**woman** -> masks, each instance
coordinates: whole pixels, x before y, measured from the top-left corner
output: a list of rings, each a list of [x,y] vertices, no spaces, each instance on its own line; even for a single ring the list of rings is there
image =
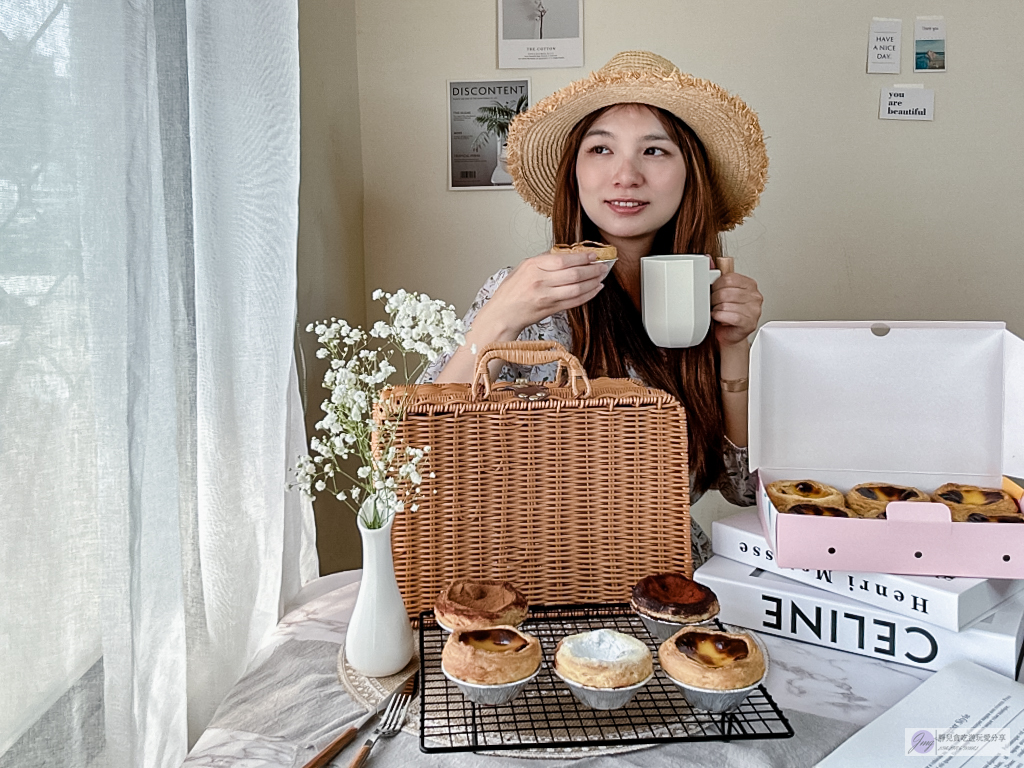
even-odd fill
[[[573,351],[591,376],[633,377],[674,394],[688,411],[692,503],[713,486],[735,504],[755,503],[746,457],[749,336],[756,328],[763,302],[753,279],[736,273],[724,274],[711,286],[712,330],[700,345],[687,349],[663,349],[652,344],[643,327],[640,312],[640,258],[655,253],[696,253],[721,258],[720,233],[737,225],[756,205],[766,180],[767,158],[757,117],[744,103],[713,84],[681,73],[671,62],[648,52],[619,53],[604,68],[544,99],[514,121],[509,134],[509,166],[517,192],[539,212],[551,217],[555,243],[601,240],[618,248],[618,260],[610,270],[591,253],[544,253],[497,273],[483,286],[467,316],[467,345],[435,363],[423,377],[429,382],[470,381],[476,349],[493,342],[526,339],[556,340]],[[556,363],[530,368],[508,365],[491,373],[503,379],[553,380]],[[710,556],[706,535],[695,524],[692,529],[695,565]]]

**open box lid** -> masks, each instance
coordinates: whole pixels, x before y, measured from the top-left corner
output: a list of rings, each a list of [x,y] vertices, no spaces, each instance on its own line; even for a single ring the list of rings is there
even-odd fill
[[[878,479],[907,484],[922,483],[922,475],[934,475],[933,488],[944,482],[994,484],[1002,474],[1024,475],[1024,341],[1005,330],[1005,324],[991,322],[769,322],[758,331],[751,352],[751,379],[749,407],[749,467],[796,480],[796,474],[847,487]]]

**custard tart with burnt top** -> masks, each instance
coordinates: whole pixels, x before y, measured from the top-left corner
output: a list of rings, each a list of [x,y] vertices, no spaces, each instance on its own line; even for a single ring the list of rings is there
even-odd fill
[[[952,520],[959,522],[967,521],[972,512],[987,515],[1017,515],[1021,512],[1015,500],[1006,492],[1000,489],[979,487],[970,485],[947,483],[936,489],[932,497],[933,501],[945,504],[951,511]]]
[[[690,624],[708,620],[718,614],[719,608],[717,597],[711,589],[678,572],[666,572],[647,576],[640,580],[632,589],[631,606],[635,612],[657,620],[682,624]]]
[[[932,501],[930,496],[917,488],[883,483],[865,483],[854,486],[846,495],[846,506],[858,516],[866,518],[876,518],[884,515],[887,505],[892,501],[926,502]]]
[[[800,480],[790,481],[775,481],[767,486],[766,491],[777,510],[784,512],[794,505],[799,504],[814,504],[841,508],[845,506],[843,494],[834,487],[811,480]]]
[[[528,614],[528,603],[526,598],[511,582],[498,580],[484,580],[464,578],[453,580],[439,595],[434,604],[435,619],[448,630],[482,628],[503,625],[519,626]]]
[[[482,629],[463,629],[454,631],[448,638],[442,651],[442,666],[445,672],[458,680],[477,685],[502,685],[523,680],[533,674],[540,667],[542,654],[539,639],[512,626],[498,626]]]
[[[811,504],[794,504],[784,511],[785,514],[795,514],[828,517],[851,518],[858,517],[846,508]]]
[[[966,522],[983,522],[1006,523],[1024,523],[1024,515],[1019,514],[1009,515],[990,515],[975,512],[968,515]]]
[[[741,632],[730,632],[702,627],[685,627],[659,646],[659,661],[666,674],[678,682],[698,688],[724,691],[744,688],[758,683],[766,674],[766,661],[760,648],[751,635]]]
[[[565,244],[556,244],[551,249],[551,253],[571,253],[594,252],[598,261],[605,261],[612,260],[617,258],[617,247],[597,241],[586,240],[569,245]]]

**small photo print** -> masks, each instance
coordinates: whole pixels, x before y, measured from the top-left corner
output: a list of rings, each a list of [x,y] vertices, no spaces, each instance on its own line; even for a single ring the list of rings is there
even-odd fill
[[[583,0],[497,0],[498,40],[498,68],[562,68],[583,66]]]
[[[514,117],[529,108],[530,84],[528,79],[483,81],[448,81],[449,116],[449,189],[512,189],[512,180],[507,168],[507,137],[509,127]]]
[[[923,16],[915,18],[915,71],[923,71],[942,72],[946,70],[946,30],[944,17],[938,16]]]
[[[945,70],[945,39],[936,40],[915,40],[915,71],[930,70]]]
[[[580,9],[577,0],[500,0],[500,11],[502,15],[502,38],[506,40],[536,40],[570,38],[577,37],[580,25]]]

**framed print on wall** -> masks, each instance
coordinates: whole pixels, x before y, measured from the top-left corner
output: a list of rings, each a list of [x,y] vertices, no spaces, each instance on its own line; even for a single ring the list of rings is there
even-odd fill
[[[530,100],[530,81],[526,79],[480,81],[448,81],[449,125],[449,190],[482,189],[512,189],[512,180],[507,170],[506,157],[508,127],[515,115],[526,110]]]
[[[498,68],[562,68],[583,66],[583,0],[498,0]]]

